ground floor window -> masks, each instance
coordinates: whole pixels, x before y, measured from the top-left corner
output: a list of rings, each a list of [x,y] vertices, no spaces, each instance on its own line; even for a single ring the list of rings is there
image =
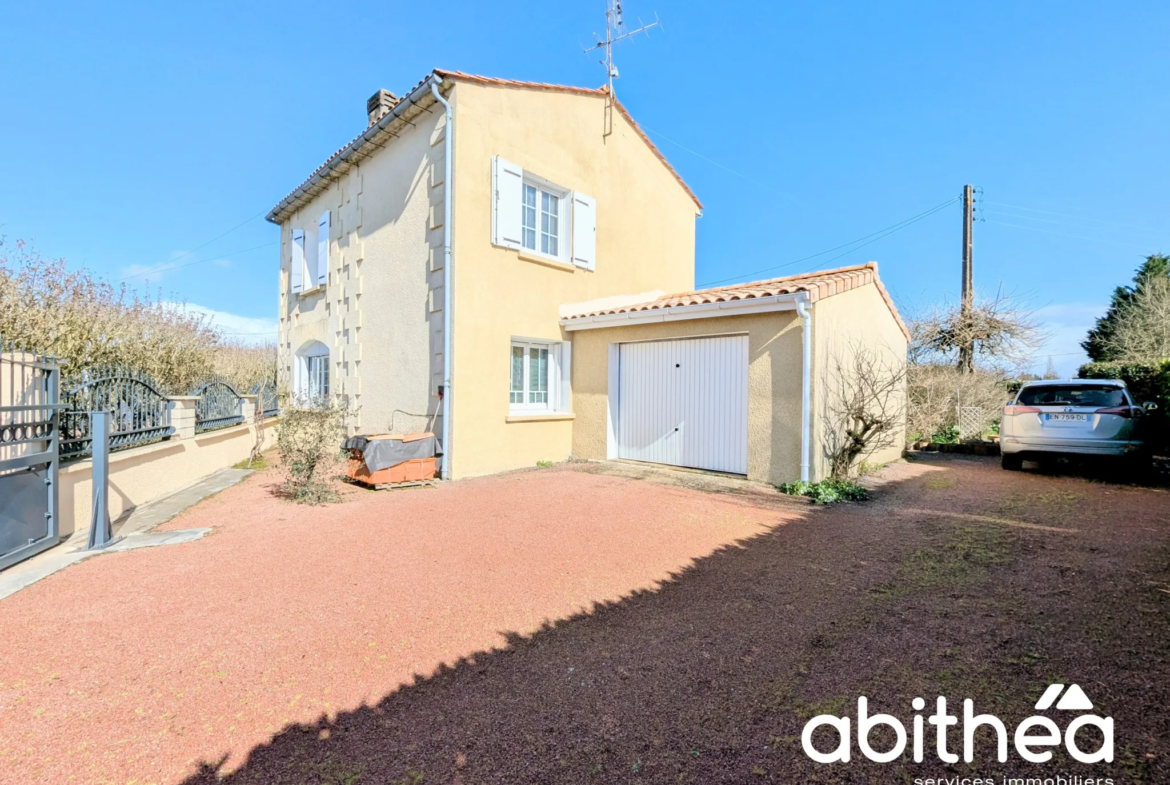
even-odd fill
[[[567,353],[561,341],[547,341],[514,339],[511,343],[509,404],[512,411],[523,412],[556,411],[562,406],[562,359]]]
[[[315,341],[298,352],[298,369],[296,389],[297,397],[303,402],[311,402],[320,400],[328,397],[330,391],[329,378],[329,356],[328,349],[325,345]]]

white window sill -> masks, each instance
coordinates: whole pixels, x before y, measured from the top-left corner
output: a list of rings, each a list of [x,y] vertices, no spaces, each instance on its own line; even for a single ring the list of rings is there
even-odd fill
[[[545,412],[526,414],[528,413],[512,412],[505,418],[506,423],[533,422],[556,421],[563,421],[575,419],[575,414],[570,412]]]
[[[522,249],[518,251],[520,260],[543,265],[567,272],[574,272],[577,268],[572,264],[561,259],[543,255],[526,249]]]
[[[298,297],[303,298],[316,294],[325,292],[325,284],[318,284],[309,289],[303,289],[302,291],[293,293]]]

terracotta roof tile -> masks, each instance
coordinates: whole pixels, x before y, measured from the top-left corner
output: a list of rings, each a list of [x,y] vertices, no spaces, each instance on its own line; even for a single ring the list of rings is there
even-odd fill
[[[609,92],[607,87],[589,88],[494,78],[435,68],[433,74],[443,79],[495,86],[543,90],[581,95],[604,96]],[[366,128],[346,145],[339,149],[332,155],[295,189],[271,210],[268,216],[269,221],[277,223],[301,196],[314,196],[310,191],[315,177],[337,166],[341,155],[361,141],[370,129]],[[678,173],[640,127],[621,103],[615,98],[614,103],[620,113],[631,125],[639,136],[662,163],[700,209],[704,206]],[[405,94],[409,97],[431,78],[429,74]],[[375,142],[367,140],[367,145],[382,147]]]
[[[871,283],[875,285],[907,340],[911,335],[879,277],[877,263],[871,261],[866,264],[747,283],[668,295],[653,301],[580,314],[569,320],[594,316],[627,313],[702,304],[708,304],[767,297],[805,292],[812,303]]]
[[[584,95],[592,95],[603,96],[609,93],[607,85],[597,88],[585,88],[552,84],[502,79],[469,74],[461,72],[436,69],[435,73],[444,78],[450,78],[479,84],[544,90]],[[614,103],[620,113],[679,183],[699,208],[703,208],[702,203],[649,137],[640,127],[620,101],[615,96]]]

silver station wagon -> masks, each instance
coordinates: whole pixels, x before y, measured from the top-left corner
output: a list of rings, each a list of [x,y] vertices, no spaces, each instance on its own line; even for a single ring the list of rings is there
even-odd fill
[[[1157,407],[1152,403],[1136,405],[1123,381],[1073,379],[1026,382],[1005,409],[1000,428],[1000,443],[1003,469],[1020,470],[1025,459],[1037,459],[1063,454],[1090,456],[1127,456],[1135,454],[1143,446],[1136,429],[1145,412]]]

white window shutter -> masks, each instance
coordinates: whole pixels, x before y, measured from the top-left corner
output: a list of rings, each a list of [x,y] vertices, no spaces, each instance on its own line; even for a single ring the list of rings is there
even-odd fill
[[[318,246],[316,280],[317,284],[324,285],[328,283],[329,261],[330,214],[328,210],[321,215],[318,225]]]
[[[559,400],[557,410],[563,412],[571,412],[571,341],[561,341],[560,346],[559,363],[560,369]]]
[[[296,293],[303,291],[304,261],[304,231],[299,229],[292,229],[292,242],[290,271],[291,281],[291,292]]]
[[[516,165],[496,155],[493,160],[493,244],[518,250],[521,246],[523,186],[523,169]]]
[[[573,238],[573,263],[585,269],[594,270],[596,258],[596,203],[593,198],[575,191],[572,196],[573,208],[572,224]]]

